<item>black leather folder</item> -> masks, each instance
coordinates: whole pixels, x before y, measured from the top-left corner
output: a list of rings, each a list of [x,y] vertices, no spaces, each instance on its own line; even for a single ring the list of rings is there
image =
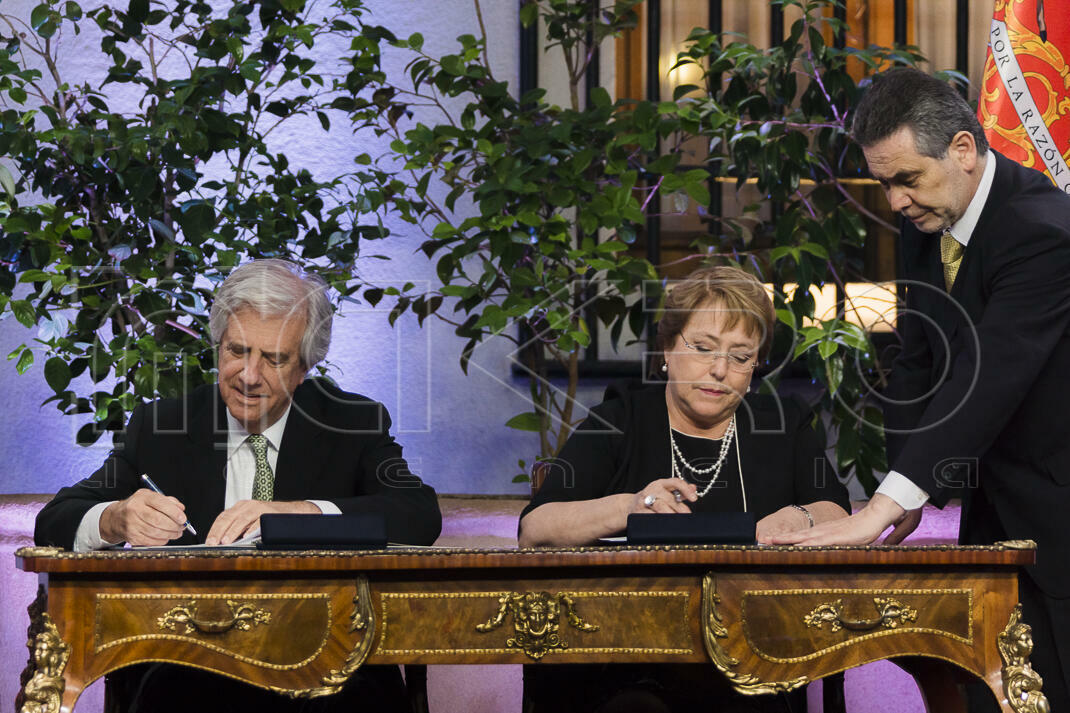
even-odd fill
[[[261,539],[259,548],[276,550],[311,549],[381,549],[387,546],[387,538],[385,518],[382,513],[361,513],[355,514],[267,514],[260,517]]]
[[[627,517],[627,544],[648,545],[697,544],[720,544],[755,545],[756,522],[752,513],[742,512],[715,512],[711,513],[649,513],[633,513]]]

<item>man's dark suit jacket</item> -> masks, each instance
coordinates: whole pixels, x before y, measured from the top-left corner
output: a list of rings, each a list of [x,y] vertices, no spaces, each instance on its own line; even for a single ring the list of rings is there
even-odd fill
[[[323,379],[307,379],[296,389],[281,444],[275,474],[275,501],[321,499],[333,502],[345,513],[380,512],[386,515],[388,538],[393,542],[428,545],[437,538],[442,524],[435,491],[409,472],[400,447],[389,434],[390,421],[386,409],[376,401],[342,391]],[[215,384],[198,387],[184,399],[164,399],[135,409],[124,433],[117,434],[114,450],[102,467],[85,480],[60,490],[38,515],[35,531],[36,544],[71,548],[80,520],[95,503],[124,499],[141,487],[140,474],[149,474],[164,493],[183,501],[189,520],[198,533],[197,539],[187,532],[171,544],[202,542],[224,507],[226,481],[227,411]]]
[[[991,192],[967,246],[951,293],[946,294],[939,254],[939,235],[923,234],[905,220],[901,236],[901,289],[905,282],[907,309],[898,316],[904,351],[895,363],[885,395],[898,403],[885,406],[890,466],[929,493],[933,502],[942,506],[950,496],[963,495],[962,543],[981,544],[999,536],[1038,542],[1038,564],[1030,572],[1039,587],[1050,596],[1070,597],[1070,569],[1065,565],[1070,547],[1070,198],[1056,189],[1047,177],[996,154],[996,170]]]

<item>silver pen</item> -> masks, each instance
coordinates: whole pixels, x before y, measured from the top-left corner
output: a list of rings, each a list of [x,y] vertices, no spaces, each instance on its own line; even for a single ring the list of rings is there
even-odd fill
[[[159,488],[147,474],[142,474],[141,478],[150,489],[159,494],[164,495],[163,491]],[[197,533],[187,519],[182,526],[196,537]]]

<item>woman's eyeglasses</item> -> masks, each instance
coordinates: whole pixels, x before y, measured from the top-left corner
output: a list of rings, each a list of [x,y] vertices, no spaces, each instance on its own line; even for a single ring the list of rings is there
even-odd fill
[[[709,365],[722,358],[726,359],[729,368],[738,372],[748,372],[754,369],[756,365],[756,360],[753,353],[740,351],[726,352],[713,351],[701,345],[693,345],[688,342],[681,333],[680,337],[688,351],[688,356],[698,362]]]

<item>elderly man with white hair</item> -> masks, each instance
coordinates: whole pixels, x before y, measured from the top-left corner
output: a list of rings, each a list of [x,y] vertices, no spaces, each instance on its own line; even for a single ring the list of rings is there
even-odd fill
[[[418,545],[432,544],[441,530],[441,517],[434,490],[409,471],[400,447],[389,434],[390,420],[384,406],[363,396],[348,393],[322,378],[306,378],[308,371],[326,356],[331,334],[332,313],[323,280],[283,260],[257,260],[235,269],[219,288],[210,316],[211,336],[218,350],[218,383],[198,387],[182,399],[164,399],[136,408],[105,464],[88,478],[61,490],[37,516],[35,542],[82,551],[116,545],[211,544],[228,544],[256,530],[264,513],[384,513],[390,541]],[[342,701],[301,702],[189,669],[157,664],[121,670],[107,689],[123,710],[251,710],[250,700],[261,710],[331,710]],[[390,710],[403,705],[403,692],[397,667],[365,667],[346,689],[363,691],[356,698],[348,697],[349,710]],[[205,689],[191,678],[210,678],[211,696],[200,697]],[[145,474],[156,487],[146,487]]]

